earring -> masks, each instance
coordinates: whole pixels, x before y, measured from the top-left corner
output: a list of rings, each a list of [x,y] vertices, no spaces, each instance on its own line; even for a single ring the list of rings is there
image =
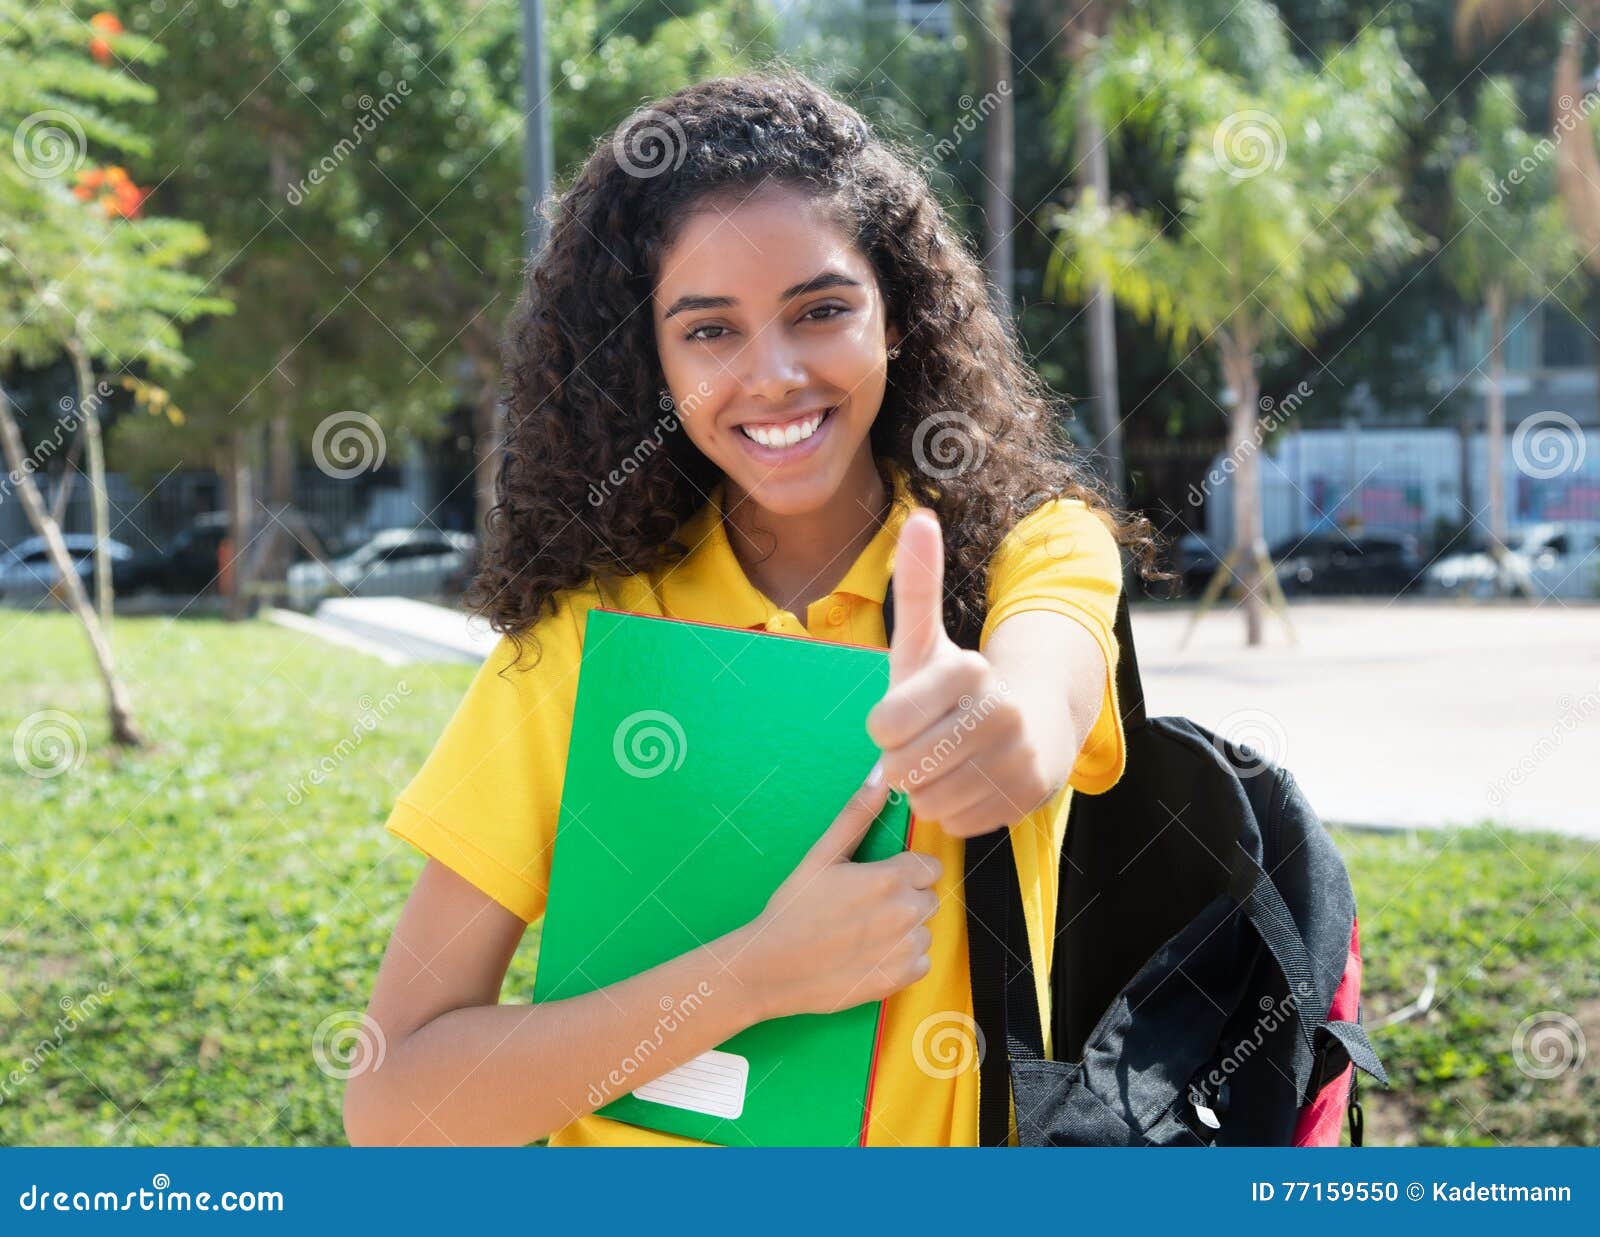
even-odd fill
[[[898,344],[896,346],[888,350],[887,355],[888,359],[896,359],[900,354],[901,348]]]
[[[664,411],[670,410],[673,406],[673,398],[669,389],[663,386],[659,391],[659,407]]]

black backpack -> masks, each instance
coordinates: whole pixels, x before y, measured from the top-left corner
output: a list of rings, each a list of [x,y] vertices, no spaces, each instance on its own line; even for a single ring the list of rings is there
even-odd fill
[[[974,1015],[979,1037],[979,1146],[1007,1146],[1013,1094],[1020,1146],[1229,1145],[1335,1145],[1347,1111],[1352,1146],[1363,1141],[1355,1068],[1389,1085],[1381,1063],[1360,1022],[1360,953],[1354,894],[1336,846],[1288,772],[1184,717],[1146,718],[1124,588],[1113,629],[1118,643],[1117,692],[1126,738],[1125,772],[1108,792],[1073,795],[1060,868],[1051,987],[1053,1058],[1047,1060],[1009,828],[965,842],[964,877]],[[892,640],[892,580],[883,605],[886,632]],[[975,633],[964,633],[956,642],[975,649]]]

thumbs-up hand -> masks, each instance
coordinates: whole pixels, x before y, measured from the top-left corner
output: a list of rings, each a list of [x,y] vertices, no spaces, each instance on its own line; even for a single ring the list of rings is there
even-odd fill
[[[1052,791],[1023,710],[982,652],[960,648],[946,633],[943,617],[944,553],[941,528],[933,511],[920,507],[907,517],[899,537],[893,574],[894,629],[890,646],[890,689],[868,715],[867,732],[882,750],[887,783],[908,793],[917,818],[936,820],[949,835],[975,837],[1019,821]]]

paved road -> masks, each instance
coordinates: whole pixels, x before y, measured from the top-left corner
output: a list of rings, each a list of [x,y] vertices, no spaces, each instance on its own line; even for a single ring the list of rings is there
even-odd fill
[[[1179,714],[1259,748],[1292,770],[1319,814],[1329,822],[1390,826],[1444,826],[1482,822],[1600,837],[1600,604],[1299,601],[1289,610],[1299,645],[1292,647],[1281,623],[1268,613],[1263,646],[1246,649],[1242,614],[1235,608],[1214,610],[1201,621],[1186,651],[1177,645],[1192,606],[1136,605],[1131,618],[1151,715]]]

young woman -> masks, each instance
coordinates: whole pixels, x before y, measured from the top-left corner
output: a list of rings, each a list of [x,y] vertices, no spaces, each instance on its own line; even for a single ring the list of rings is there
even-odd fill
[[[1156,546],[1148,522],[1114,512],[1058,429],[1058,411],[993,311],[980,270],[909,157],[873,133],[855,111],[796,73],[780,70],[701,82],[639,111],[598,147],[551,212],[547,243],[532,264],[507,342],[508,427],[482,564],[468,599],[504,635],[386,824],[429,857],[390,939],[367,1014],[386,1046],[381,1065],[349,1080],[344,1119],[353,1143],[683,1144],[689,1141],[594,1116],[594,1085],[658,1031],[663,994],[711,991],[630,1077],[637,1087],[763,1019],[884,999],[880,1054],[867,1133],[868,1145],[971,1145],[977,1140],[977,1058],[960,887],[964,837],[1012,828],[1045,1024],[1058,865],[1070,793],[1107,790],[1124,767],[1112,630],[1126,545],[1151,576]],[[890,689],[868,720],[884,758],[756,921],[647,972],[581,997],[538,1005],[500,1005],[502,978],[527,925],[543,914],[587,613],[596,606],[886,648],[883,603],[893,566],[896,613]],[[848,861],[867,825],[892,787],[908,791],[918,823],[910,851],[874,863]],[[962,648],[961,632],[980,632],[980,651]]]

